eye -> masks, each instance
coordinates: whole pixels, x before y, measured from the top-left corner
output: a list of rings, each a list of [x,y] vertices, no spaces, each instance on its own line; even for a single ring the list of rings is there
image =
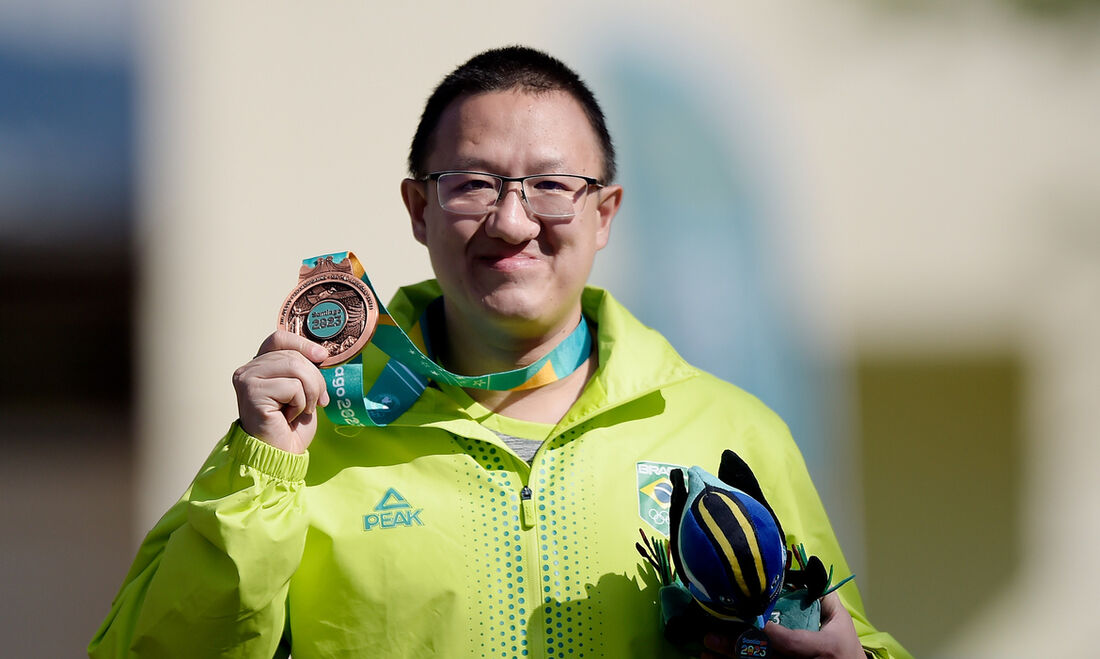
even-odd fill
[[[492,181],[480,178],[469,178],[462,182],[456,189],[459,191],[477,191],[489,189],[493,189],[495,187],[492,182]]]
[[[470,174],[447,174],[440,177],[439,182],[441,194],[446,197],[483,194],[487,192],[495,194],[497,187],[496,179],[488,175]]]
[[[550,176],[531,179],[531,188],[540,193],[563,193],[570,194],[576,192],[580,187],[581,180],[566,176]]]

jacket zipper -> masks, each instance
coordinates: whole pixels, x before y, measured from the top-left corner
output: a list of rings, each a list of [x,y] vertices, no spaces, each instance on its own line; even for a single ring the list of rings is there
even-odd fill
[[[527,550],[529,579],[526,598],[528,606],[527,627],[535,632],[527,636],[528,659],[540,659],[546,655],[546,642],[542,622],[539,618],[539,612],[544,603],[543,582],[543,565],[540,535],[548,525],[539,521],[539,515],[533,488],[539,475],[539,466],[541,454],[552,441],[558,439],[559,434],[548,438],[540,445],[532,459],[526,482],[520,490],[521,522],[527,542]]]
[[[526,530],[533,528],[535,523],[535,510],[533,500],[533,493],[529,486],[525,485],[521,490],[520,494],[521,504],[521,521],[522,527]]]

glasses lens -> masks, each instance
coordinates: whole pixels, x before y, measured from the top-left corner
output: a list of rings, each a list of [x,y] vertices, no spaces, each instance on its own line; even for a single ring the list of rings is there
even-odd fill
[[[571,217],[583,210],[588,184],[585,179],[576,176],[564,175],[535,176],[524,181],[524,192],[531,211],[537,215],[550,218],[564,218]]]
[[[567,219],[582,211],[587,197],[588,182],[582,177],[567,175],[546,175],[527,178],[523,180],[523,193],[530,211],[543,218]],[[456,172],[440,174],[437,179],[437,189],[440,205],[449,212],[474,215],[484,214],[493,208],[500,199],[502,180],[494,175],[479,173]]]
[[[447,173],[439,176],[437,182],[440,204],[446,210],[457,213],[474,214],[484,213],[495,205],[499,195],[501,180],[490,175],[473,173]]]

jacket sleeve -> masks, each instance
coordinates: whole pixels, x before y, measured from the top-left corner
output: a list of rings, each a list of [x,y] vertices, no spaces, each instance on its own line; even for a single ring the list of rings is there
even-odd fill
[[[817,491],[813,484],[804,460],[784,424],[781,432],[773,435],[784,447],[782,460],[761,463],[764,468],[778,467],[769,473],[770,478],[761,480],[761,486],[783,525],[788,545],[803,544],[808,554],[817,555],[828,570],[831,566],[833,572],[832,583],[837,583],[851,574]],[[877,630],[868,620],[857,584],[859,576],[836,591],[851,616],[862,646],[867,654],[878,659],[912,659],[911,655],[892,635]]]
[[[270,658],[276,654],[283,634],[288,583],[302,556],[308,524],[304,510],[304,481],[309,454],[297,455],[278,450],[249,435],[234,424],[227,435],[221,440],[182,499],[171,508],[145,538],[106,619],[88,647],[89,657],[188,657],[209,656]]]

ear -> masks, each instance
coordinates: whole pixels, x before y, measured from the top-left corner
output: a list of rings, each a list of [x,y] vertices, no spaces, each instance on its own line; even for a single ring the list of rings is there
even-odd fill
[[[597,192],[598,205],[597,209],[599,222],[596,237],[597,250],[606,246],[609,238],[612,221],[617,213],[622,201],[623,193],[622,185],[610,185],[602,188]]]
[[[427,232],[424,214],[428,203],[427,194],[428,187],[426,182],[405,178],[401,184],[401,193],[403,201],[409,215],[413,235],[416,240],[422,244],[427,245]]]

